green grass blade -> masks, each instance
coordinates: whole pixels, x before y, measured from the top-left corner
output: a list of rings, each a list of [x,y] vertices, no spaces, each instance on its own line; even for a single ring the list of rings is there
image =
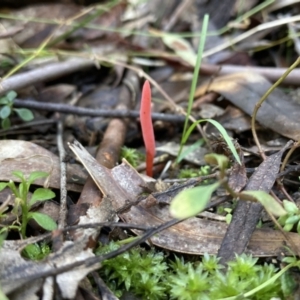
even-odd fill
[[[195,150],[199,147],[203,145],[204,141],[204,139],[200,138],[202,139],[200,139],[191,145],[189,146],[184,150],[182,152],[180,155],[179,157],[178,155],[177,162],[179,163],[189,154]]]
[[[193,123],[188,129],[185,134],[183,138],[183,143],[187,143],[186,142],[190,135],[197,125],[203,122],[209,122],[213,125],[218,129],[229,148],[233,155],[236,161],[241,165],[241,161],[239,156],[232,141],[230,136],[228,134],[223,126],[218,122],[214,120],[210,119],[201,119],[196,122]]]
[[[209,17],[206,13],[203,20],[201,35],[198,50],[196,64],[194,70],[193,78],[190,91],[186,118],[185,121],[182,137],[180,148],[179,152],[177,157],[180,157],[181,152],[184,145],[183,139],[188,126],[188,123],[189,117],[191,113],[194,97],[195,92],[198,80],[199,72],[202,59],[202,54],[203,56],[205,42],[207,34]]]

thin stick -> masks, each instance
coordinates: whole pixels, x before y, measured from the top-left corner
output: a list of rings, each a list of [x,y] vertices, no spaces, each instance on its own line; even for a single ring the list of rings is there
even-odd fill
[[[139,118],[139,111],[130,110],[92,109],[70,106],[72,105],[51,103],[40,102],[32,100],[26,100],[14,99],[14,107],[22,107],[32,109],[72,114],[84,116],[98,117],[113,118]],[[183,116],[170,114],[158,113],[152,113],[152,120],[160,120],[168,122],[179,123],[184,123],[185,117]]]
[[[81,58],[73,58],[67,60],[63,62],[57,62],[44,66],[29,71],[14,75],[0,82],[0,95],[4,94],[11,90],[16,90],[45,81],[47,81],[70,74],[76,71],[82,70],[93,67],[96,64],[91,59]]]
[[[180,148],[177,155],[176,163],[178,163],[178,158],[180,157],[183,147],[185,143],[184,140],[188,127],[189,116],[191,115],[191,112],[193,104],[196,88],[198,81],[199,72],[201,64],[204,48],[206,37],[208,27],[209,17],[207,14],[205,14],[203,20],[202,26],[201,37],[199,44],[197,56],[196,63],[194,67],[194,71],[193,78],[190,91],[189,96],[188,106],[186,116],[186,121],[185,121],[180,144]],[[199,123],[199,127],[201,135],[207,143],[207,139],[205,134],[202,128]]]
[[[59,152],[60,170],[60,207],[58,225],[58,229],[62,229],[64,228],[66,224],[67,212],[67,190],[66,186],[67,182],[66,171],[67,173],[65,160],[66,152],[63,143],[63,124],[61,120],[60,120],[57,125],[57,144]]]

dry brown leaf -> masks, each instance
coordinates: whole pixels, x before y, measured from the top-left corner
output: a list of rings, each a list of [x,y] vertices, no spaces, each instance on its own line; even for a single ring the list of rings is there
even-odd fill
[[[76,87],[74,85],[68,84],[57,84],[47,87],[43,88],[39,95],[38,96],[39,101],[43,102],[60,103],[65,103],[67,98],[71,95],[76,91]]]
[[[49,186],[58,189],[60,188],[60,166],[58,157],[49,151],[31,142],[15,140],[0,140],[0,181],[6,181],[13,180],[17,182],[21,180],[12,175],[12,172],[18,170],[23,172],[27,177],[34,171],[42,171],[50,174]],[[67,189],[74,191],[81,191],[82,185],[76,183],[76,179],[80,179],[84,182],[87,176],[78,165],[68,165],[67,172]],[[35,183],[39,185],[43,185],[46,179],[38,179]]]
[[[238,133],[252,129],[251,128],[251,120],[249,116],[239,109],[230,105],[226,107],[224,114],[218,117],[214,118],[217,121],[221,124],[222,124],[225,129],[230,130],[236,133]],[[213,127],[210,123],[209,128]]]
[[[218,252],[218,256],[221,258],[220,262],[224,264],[233,259],[235,254],[241,255],[245,250],[252,235],[259,221],[263,208],[262,204],[258,202],[243,201],[239,201],[236,207],[231,221],[221,246]],[[278,152],[267,157],[259,166],[251,176],[244,190],[245,191],[262,191],[269,193],[273,186],[278,174],[281,162],[281,159],[284,152],[293,142],[290,141]],[[293,246],[292,242],[290,246],[296,254],[297,250]]]
[[[200,146],[199,146],[184,156],[183,160],[199,166],[202,166],[206,164],[204,157],[208,152],[207,149]],[[161,146],[157,147],[155,149],[164,153],[167,153],[175,157],[179,154],[180,145],[175,143],[176,142],[169,142]],[[183,147],[183,151],[182,152],[188,151],[190,146],[192,145],[187,145]]]
[[[3,248],[0,249],[0,281],[2,290],[6,294],[11,294],[12,292],[20,298],[16,299],[34,299],[32,298],[25,298],[27,291],[27,286],[32,284],[40,288],[43,283],[42,277],[34,280],[30,277],[38,278],[38,275],[44,277],[45,273],[63,266],[67,266],[76,261],[84,261],[86,258],[94,256],[91,249],[85,249],[87,240],[83,239],[79,242],[74,243],[69,241],[64,243],[64,246],[57,252],[49,255],[47,259],[42,262],[28,261],[21,257],[19,251],[10,248],[10,243],[4,242]],[[91,266],[83,266],[57,275],[55,280],[59,287],[64,298],[69,299],[73,299],[75,296],[79,281],[83,279],[88,273],[100,267],[98,263]],[[37,291],[34,291],[30,294],[34,293]]]
[[[202,85],[197,89],[196,93],[198,96],[207,92],[212,91],[219,93],[228,100],[251,116],[253,112],[255,105],[271,86],[270,82],[262,76],[252,72],[241,72],[216,78],[212,83],[210,82]],[[261,124],[284,136],[285,136],[295,140],[300,140],[300,105],[297,104],[290,101],[288,96],[278,89],[275,89],[259,109],[256,120]]]
[[[157,246],[174,251],[193,254],[202,254],[206,253],[213,254],[217,253],[228,226],[224,223],[196,218],[192,218],[163,231],[150,239]],[[101,166],[77,141],[70,146],[77,156],[83,156],[89,158],[83,162],[95,182],[102,192],[111,199],[112,205],[116,210],[127,205],[129,201],[134,201],[143,191],[144,182],[141,177],[129,164],[124,162],[111,170]],[[172,219],[169,213],[169,205],[157,205],[158,201],[148,201],[146,199],[133,207],[119,216],[126,222],[145,225],[150,227],[159,225]],[[279,231],[267,229],[256,229],[246,251],[256,256],[276,256],[284,244],[284,239]],[[300,238],[298,234],[294,233],[288,233],[288,235],[299,248],[300,246]],[[149,205],[149,202],[154,203],[154,205]],[[150,195],[151,199],[154,196]]]
[[[16,10],[12,10],[11,14],[20,19],[16,20],[3,19],[2,22],[3,27],[7,29],[13,26],[23,26],[24,28],[21,32],[17,33],[13,38],[14,42],[19,46],[31,48],[37,47],[50,35],[54,28],[58,27],[58,25],[50,24],[46,21],[49,17],[49,12],[51,12],[51,16],[52,20],[62,20],[67,19],[76,14],[80,12],[81,7],[76,5],[71,5],[55,3],[49,4],[37,5],[28,7]],[[65,26],[56,31],[55,38],[67,30]],[[37,19],[37,18],[46,20],[43,22],[29,22],[25,19]]]

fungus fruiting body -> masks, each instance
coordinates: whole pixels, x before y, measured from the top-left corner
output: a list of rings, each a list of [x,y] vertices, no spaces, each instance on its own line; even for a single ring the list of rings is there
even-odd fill
[[[151,115],[151,91],[150,84],[148,80],[146,80],[143,86],[142,93],[140,112],[140,118],[142,133],[146,151],[146,174],[152,178],[153,172],[153,161],[155,154],[155,141],[153,125]]]

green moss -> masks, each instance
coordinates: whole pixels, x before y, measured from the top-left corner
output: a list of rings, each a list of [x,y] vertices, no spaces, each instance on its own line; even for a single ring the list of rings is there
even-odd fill
[[[222,272],[223,267],[216,256],[204,255],[202,261],[194,262],[184,261],[183,258],[176,257],[172,260],[168,260],[162,252],[147,251],[141,248],[135,248],[127,252],[122,254],[115,258],[103,262],[100,274],[111,289],[120,297],[125,290],[129,291],[143,299],[178,299],[195,300],[218,299],[235,296],[239,297],[244,294],[259,286],[274,276],[279,271],[271,264],[266,264],[262,265],[257,263],[257,259],[246,255],[236,256],[236,260],[229,262],[226,272]],[[288,273],[285,273],[284,279],[275,280],[271,280],[267,286],[254,294],[250,299],[262,300],[277,297],[283,299],[292,293],[294,286],[293,281]],[[115,250],[119,247],[116,243],[112,243],[107,246],[101,247],[97,250],[97,254],[105,253]]]
[[[121,159],[124,158],[134,167],[137,167],[141,162],[145,160],[145,159],[144,155],[139,152],[135,149],[129,148],[125,146],[124,145],[121,149],[121,153],[120,155]]]

